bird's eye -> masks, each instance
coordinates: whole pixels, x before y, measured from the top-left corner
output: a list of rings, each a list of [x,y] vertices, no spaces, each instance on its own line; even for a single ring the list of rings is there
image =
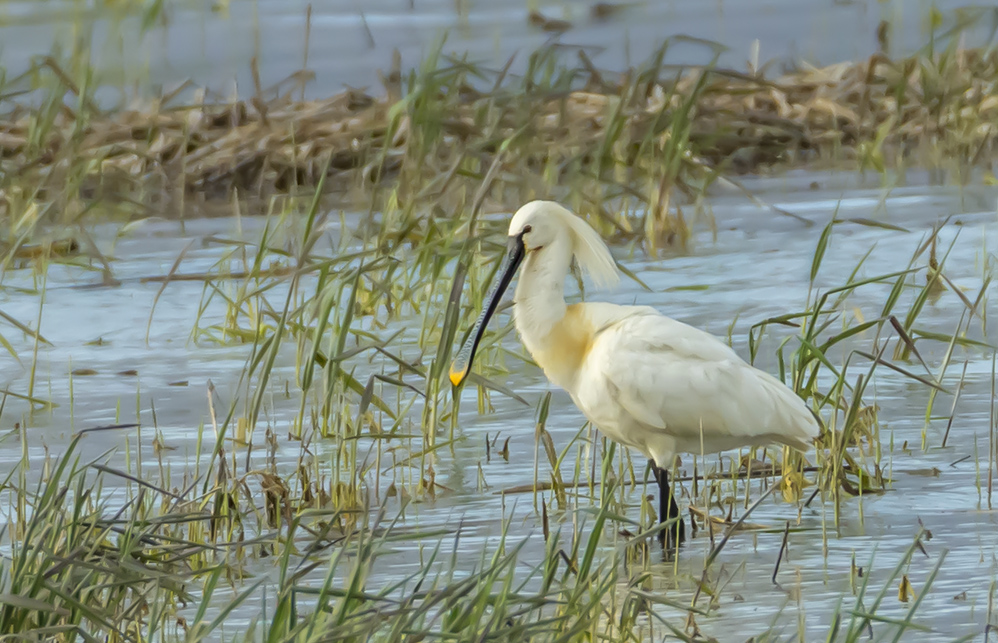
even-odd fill
[[[526,225],[522,230],[522,234],[524,234],[528,233],[532,231],[532,227],[530,225]]]

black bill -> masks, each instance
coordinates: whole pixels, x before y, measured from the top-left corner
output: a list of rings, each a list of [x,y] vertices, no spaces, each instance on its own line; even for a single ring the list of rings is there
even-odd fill
[[[475,323],[471,333],[459,351],[452,363],[449,375],[451,381],[454,386],[460,385],[469,373],[480,341],[489,320],[492,316],[524,257],[525,251],[521,234],[513,237],[509,237],[506,255],[499,269],[497,280],[486,299],[485,307]]]

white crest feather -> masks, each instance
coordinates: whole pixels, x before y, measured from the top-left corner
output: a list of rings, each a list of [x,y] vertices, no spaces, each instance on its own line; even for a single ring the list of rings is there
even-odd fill
[[[509,231],[510,236],[517,235],[533,222],[534,226],[554,224],[554,231],[567,233],[571,246],[572,255],[580,268],[597,286],[608,286],[619,282],[619,273],[611,253],[599,234],[585,221],[558,203],[552,201],[536,200],[524,205],[516,212],[510,222]],[[548,229],[548,235],[556,233]]]
[[[570,230],[573,238],[573,250],[575,259],[579,266],[597,286],[613,286],[619,281],[619,272],[615,262],[607,246],[597,231],[582,218],[563,207],[559,205],[553,211],[557,212]]]

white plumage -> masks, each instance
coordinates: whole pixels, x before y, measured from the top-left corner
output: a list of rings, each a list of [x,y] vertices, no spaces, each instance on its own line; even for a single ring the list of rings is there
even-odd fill
[[[729,346],[708,333],[669,318],[650,307],[592,303],[565,305],[564,284],[573,260],[600,285],[618,280],[616,265],[600,236],[583,220],[553,201],[532,201],[516,211],[509,226],[509,250],[496,285],[472,333],[452,366],[451,381],[458,386],[467,374],[484,327],[518,267],[523,263],[515,295],[515,325],[524,344],[550,380],[568,392],[577,406],[600,431],[618,443],[640,451],[652,461],[661,489],[661,519],[678,518],[678,509],[668,487],[666,473],[677,453],[707,454],[735,448],[780,443],[804,450],[819,433],[819,424],[803,401],[778,379],[744,362]],[[677,520],[677,540],[683,540],[682,520]]]
[[[584,414],[610,438],[639,450],[663,467],[669,467],[675,453],[710,453],[745,446],[761,446],[776,442],[806,450],[808,440],[817,435],[818,425],[801,400],[779,380],[745,363],[732,349],[709,334],[663,316],[653,309],[594,304],[585,311],[602,322],[586,361],[568,391]]]

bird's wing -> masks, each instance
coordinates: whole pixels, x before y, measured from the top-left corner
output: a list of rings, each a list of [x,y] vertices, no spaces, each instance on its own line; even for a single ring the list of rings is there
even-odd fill
[[[801,448],[818,434],[818,424],[802,400],[778,379],[745,363],[730,346],[710,334],[659,314],[650,308],[608,324],[597,334],[589,356],[588,381],[582,386],[599,387],[630,416],[650,429],[663,431],[685,443],[696,442],[701,438],[718,446],[709,450],[723,450],[737,445],[777,441]]]

